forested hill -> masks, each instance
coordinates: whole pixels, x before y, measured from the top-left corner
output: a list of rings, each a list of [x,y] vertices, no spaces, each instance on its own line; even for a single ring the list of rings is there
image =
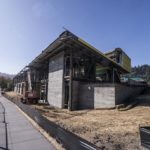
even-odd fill
[[[146,65],[140,65],[133,67],[132,66],[132,70],[130,74],[128,75],[131,77],[141,77],[147,80],[148,81],[150,81],[150,65],[144,64]]]
[[[0,72],[0,77],[3,77],[13,79],[14,75],[5,73]]]
[[[14,75],[7,74],[5,73],[1,73],[0,71],[0,87],[3,89],[9,90],[8,91],[13,89],[13,83],[12,78],[13,80]]]

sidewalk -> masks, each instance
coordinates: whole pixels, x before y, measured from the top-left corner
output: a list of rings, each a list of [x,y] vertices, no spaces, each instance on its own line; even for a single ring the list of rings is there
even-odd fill
[[[40,132],[35,129],[32,125],[26,118],[17,108],[14,104],[5,98],[1,96],[0,97],[0,101],[3,105],[5,108],[6,113],[5,117],[6,115],[8,141],[8,149],[11,150],[55,150],[54,146],[48,141],[47,140]],[[3,121],[3,113],[1,105],[0,108],[0,149],[5,146],[6,139],[5,130],[5,129]]]

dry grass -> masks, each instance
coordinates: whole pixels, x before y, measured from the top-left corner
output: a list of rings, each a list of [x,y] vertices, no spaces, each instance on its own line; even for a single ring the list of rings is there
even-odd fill
[[[13,98],[17,100],[21,100],[20,99],[22,96],[14,92],[10,91],[11,92],[6,92],[6,93],[8,96]]]
[[[140,142],[139,129],[139,125],[150,125],[150,107],[148,106],[138,106],[132,109],[127,111],[109,110],[87,110],[70,112],[66,110],[56,109],[52,108],[48,106],[40,106],[34,105],[34,107],[40,111],[45,117],[72,132],[78,135],[95,144],[99,147],[103,149],[120,150],[120,149],[127,150],[137,150],[141,149]]]

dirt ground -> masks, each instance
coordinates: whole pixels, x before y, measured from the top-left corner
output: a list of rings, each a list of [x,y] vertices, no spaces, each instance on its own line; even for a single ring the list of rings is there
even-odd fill
[[[6,94],[12,98],[16,98],[14,99],[19,100],[23,97],[22,96],[14,92],[6,92]]]
[[[125,111],[118,111],[117,109],[109,110],[85,110],[69,112],[68,110],[62,109],[58,109],[51,107],[47,105],[32,105],[32,107],[34,107],[42,113],[45,117],[72,132],[80,136],[93,143],[102,149],[107,150],[141,150],[142,148],[140,144],[139,125],[143,126],[150,125],[150,105],[142,102],[137,106],[129,110]]]

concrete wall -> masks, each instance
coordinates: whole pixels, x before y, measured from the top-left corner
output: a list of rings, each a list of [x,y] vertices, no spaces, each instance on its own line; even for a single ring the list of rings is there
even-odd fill
[[[132,87],[119,84],[116,84],[115,87],[115,100],[116,98],[115,104],[117,105],[123,103],[124,103],[125,100],[131,97],[135,97],[139,95],[145,88],[143,87],[137,87],[139,86]]]
[[[48,86],[48,101],[50,105],[61,108],[63,107],[63,95],[62,97],[63,93],[63,76],[64,60],[64,54],[63,52],[57,55],[52,58],[50,58],[49,63],[49,69]]]
[[[16,93],[21,95],[25,95],[26,87],[26,86],[25,82],[19,82],[21,83],[16,83],[14,86],[14,92],[16,92]]]
[[[94,108],[111,108],[115,107],[115,88],[114,84],[113,86],[109,86],[103,85],[100,87],[95,87],[94,90]]]
[[[126,99],[132,96],[136,96],[144,89],[141,87],[131,87],[119,84],[106,84],[98,83],[100,84],[90,83],[85,83],[79,82],[75,81],[77,82],[73,82],[73,105],[75,110],[75,108],[78,109],[99,108],[114,108],[115,106],[115,105],[123,103]]]
[[[92,84],[80,83],[79,92],[79,102],[78,104],[79,108],[82,108],[80,109],[85,108],[94,108],[94,89],[95,85]]]
[[[14,86],[14,92],[18,93],[17,92],[17,82]]]
[[[92,83],[86,84],[88,83],[80,83],[79,90],[79,102],[78,104],[79,108],[108,108],[115,107],[115,99],[114,101],[115,94],[115,90],[114,85],[110,84],[106,84]]]
[[[78,81],[73,81],[72,94],[72,109],[74,110],[78,109],[79,105],[79,92],[80,82]]]
[[[21,88],[21,83],[16,83],[14,88],[14,92],[17,92],[15,93],[20,94]]]

